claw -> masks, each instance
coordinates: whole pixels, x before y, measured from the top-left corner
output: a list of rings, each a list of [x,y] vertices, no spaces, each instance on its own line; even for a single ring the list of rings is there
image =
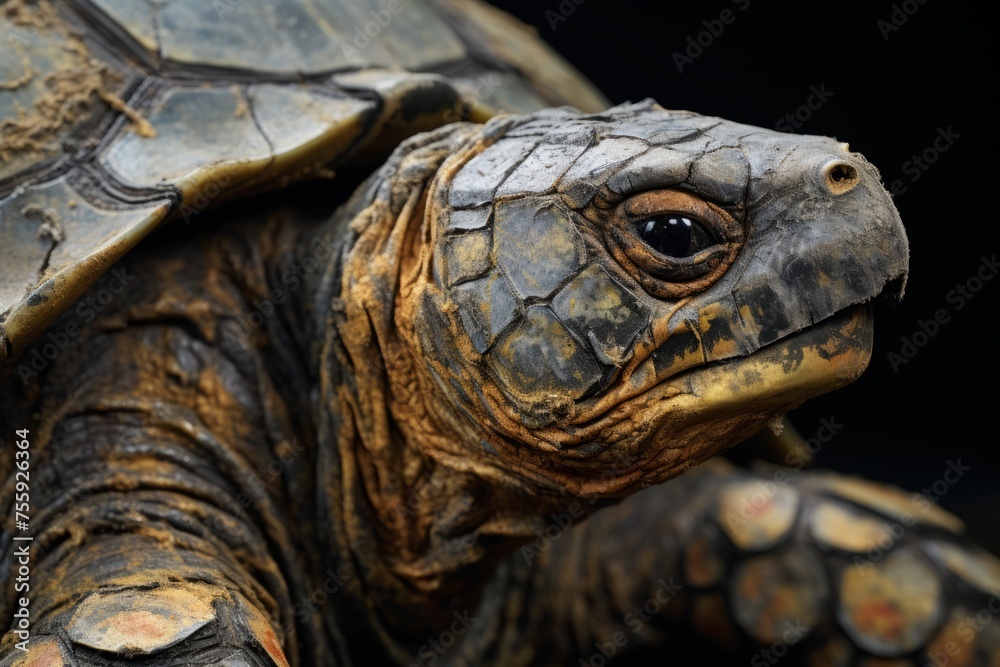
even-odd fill
[[[10,662],[2,661],[0,665],[12,667],[63,667],[67,665],[58,639],[52,638],[44,638],[36,641],[31,641],[28,652]]]
[[[239,619],[254,641],[271,657],[276,667],[290,667],[284,655],[279,639],[272,627],[258,610],[249,606],[245,606]]]
[[[187,585],[183,586],[165,586],[149,589],[96,592],[87,597],[75,612],[67,628],[68,637],[76,643],[91,648],[120,655],[147,655],[176,645],[213,620],[217,614],[211,602],[215,596],[208,587]]]

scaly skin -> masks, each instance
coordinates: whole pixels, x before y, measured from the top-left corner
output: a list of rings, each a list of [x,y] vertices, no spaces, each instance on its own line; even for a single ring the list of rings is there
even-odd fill
[[[600,665],[604,656],[614,656],[614,664],[662,664],[668,655],[678,664],[721,664],[837,666],[1000,665],[1000,627],[990,621],[1000,609],[1000,561],[960,537],[961,523],[924,497],[852,477],[823,472],[765,467],[750,473],[714,460],[667,484],[643,492],[595,516],[583,525],[529,543],[511,563],[510,587],[524,592],[512,601],[506,617],[519,619],[517,628],[497,643],[511,648],[544,646],[545,664]],[[506,664],[543,664],[523,657]]]
[[[723,487],[745,474],[704,470],[607,510],[530,557],[533,542],[569,511],[574,523],[616,499],[686,471],[809,397],[854,379],[867,362],[871,327],[859,304],[905,270],[905,240],[892,207],[866,162],[828,140],[795,138],[641,104],[592,117],[553,112],[481,126],[458,124],[407,141],[328,224],[314,225],[292,210],[235,221],[192,241],[161,238],[122,266],[130,285],[45,368],[10,419],[31,427],[35,514],[31,653],[24,657],[5,635],[2,664],[72,664],[532,664],[592,659],[594,642],[616,641],[610,628],[662,578],[685,587],[651,625],[674,634],[691,626],[733,651],[757,651],[800,610],[818,629],[793,649],[802,658],[838,631],[830,593],[836,570],[798,578],[785,598],[783,574],[801,563],[809,575],[817,548],[845,548],[834,537],[788,526],[789,506],[808,518],[822,504],[823,480],[802,474],[737,527],[711,519],[717,503],[740,501]],[[640,267],[667,262],[629,235],[629,220],[666,211],[703,219],[724,242],[701,273],[646,274]],[[930,641],[946,611],[926,622],[926,597],[890,579],[873,602],[862,595],[847,616],[871,618],[863,633],[877,633],[912,653]],[[484,332],[457,288],[501,269],[517,291],[522,321]],[[911,528],[892,550],[947,591],[948,610],[976,604],[989,582],[973,571],[974,594],[959,589],[945,568],[929,569],[921,539],[958,540],[931,521]],[[454,250],[453,208],[493,201],[487,266],[469,250]],[[502,161],[516,136],[540,138],[538,173],[510,192],[495,189],[519,173]],[[571,294],[578,299],[615,296],[577,312],[556,294],[599,265],[605,276]],[[765,253],[778,240],[798,254],[777,276]],[[597,161],[554,188],[537,187],[544,176],[551,183],[580,159]],[[845,274],[832,273],[826,259],[832,245],[854,253],[836,258]],[[781,543],[786,561],[746,555]],[[591,151],[623,133],[634,138],[596,155]],[[989,572],[988,557],[960,550],[961,557]],[[545,227],[551,247],[531,242],[533,230]],[[5,563],[14,548],[9,524],[3,538]],[[566,137],[591,131],[591,149]],[[590,348],[565,331],[591,331]],[[636,569],[624,577],[620,567],[632,554]],[[14,601],[9,587],[2,614],[9,619]],[[548,629],[567,641],[549,642],[537,633]],[[991,646],[988,632],[969,647]],[[841,555],[822,556],[831,569]]]

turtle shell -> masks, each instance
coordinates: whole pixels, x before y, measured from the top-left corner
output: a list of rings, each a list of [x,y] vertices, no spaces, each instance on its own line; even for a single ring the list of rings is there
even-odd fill
[[[501,111],[520,113],[568,103],[589,112],[602,109],[607,103],[585,79],[523,26],[498,10],[467,0],[275,0],[260,4],[235,0],[70,0],[66,2],[11,0],[0,7],[0,30],[10,48],[0,48],[0,360],[21,351],[113,264],[155,228],[168,221],[199,222],[201,211],[248,192],[280,187],[294,179],[327,175],[346,164],[377,160],[407,136],[460,119],[482,120]]]

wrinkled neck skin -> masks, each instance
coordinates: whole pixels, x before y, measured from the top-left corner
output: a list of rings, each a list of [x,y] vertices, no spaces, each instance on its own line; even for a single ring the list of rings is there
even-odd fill
[[[479,127],[465,124],[422,135],[404,145],[319,232],[300,245],[299,258],[314,256],[327,267],[309,289],[316,329],[310,336],[319,374],[317,395],[319,462],[317,473],[322,543],[332,566],[342,568],[346,588],[367,617],[361,625],[370,627],[377,644],[386,646],[396,661],[412,661],[415,648],[436,637],[459,613],[474,612],[485,581],[499,560],[544,531],[553,520],[551,514],[572,511],[574,523],[604,502],[536,489],[489,474],[485,453],[471,424],[455,414],[454,406],[443,405],[442,392],[427,389],[426,361],[420,358],[408,309],[421,297],[412,290],[419,272],[429,270],[424,249],[428,247],[427,186],[447,158],[473,138]],[[457,434],[469,456],[461,465],[451,456],[446,465],[435,459],[432,441],[442,433]]]

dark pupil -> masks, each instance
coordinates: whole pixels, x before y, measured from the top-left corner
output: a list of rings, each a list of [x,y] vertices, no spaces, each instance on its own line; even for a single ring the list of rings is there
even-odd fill
[[[693,223],[689,218],[676,216],[654,218],[640,224],[640,234],[642,239],[656,251],[668,257],[680,258],[687,257],[703,249],[707,244],[702,237],[707,236],[697,223]]]

